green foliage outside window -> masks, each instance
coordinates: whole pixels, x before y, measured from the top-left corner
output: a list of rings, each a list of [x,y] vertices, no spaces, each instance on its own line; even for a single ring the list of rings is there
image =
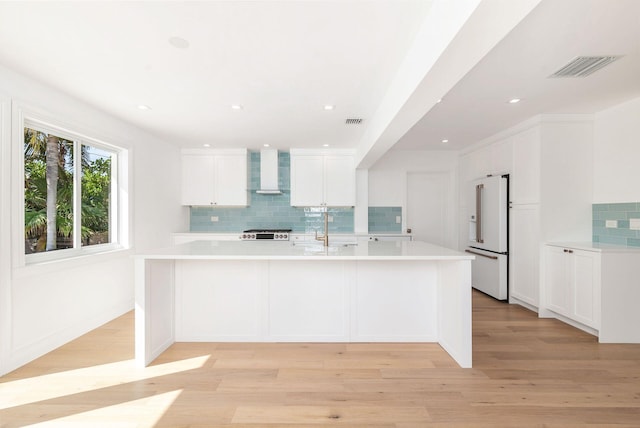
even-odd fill
[[[26,254],[74,247],[74,214],[74,158],[73,153],[74,143],[69,140],[26,127],[24,133],[25,250]],[[81,222],[81,242],[83,246],[109,242],[111,179],[111,153],[80,143],[80,156],[75,156],[81,163],[81,205],[79,214]]]
[[[111,158],[98,157],[83,168],[82,183],[82,245],[91,245],[109,242],[109,208],[111,185]]]

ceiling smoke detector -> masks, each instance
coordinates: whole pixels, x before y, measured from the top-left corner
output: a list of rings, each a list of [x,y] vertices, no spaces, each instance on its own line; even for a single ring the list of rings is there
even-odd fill
[[[548,77],[553,78],[562,78],[585,77],[597,71],[610,64],[622,56],[579,56]]]
[[[358,124],[362,123],[363,119],[361,118],[347,118],[345,122],[347,125],[352,124]]]

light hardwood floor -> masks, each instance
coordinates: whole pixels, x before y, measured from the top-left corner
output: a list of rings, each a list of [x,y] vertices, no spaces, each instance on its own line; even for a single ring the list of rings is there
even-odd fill
[[[473,369],[461,369],[437,344],[285,344],[177,343],[149,367],[137,370],[133,363],[133,312],[119,318],[0,379],[0,427],[36,426],[83,427],[211,427],[222,426],[245,427],[311,427],[339,425],[353,427],[640,427],[640,345],[600,345],[594,337],[555,320],[541,319],[521,307],[500,303],[474,291],[473,302]]]

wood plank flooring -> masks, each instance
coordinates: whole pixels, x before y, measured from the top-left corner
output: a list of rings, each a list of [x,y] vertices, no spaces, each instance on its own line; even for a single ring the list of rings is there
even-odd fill
[[[437,344],[304,344],[176,343],[148,368],[140,369],[133,365],[133,312],[119,318],[0,379],[0,428],[32,425],[46,427],[304,427],[335,426],[364,427],[492,427],[640,427],[640,345],[598,344],[596,338],[555,320],[538,318],[535,314],[520,307],[497,302],[475,291],[473,298],[473,369],[461,369]]]

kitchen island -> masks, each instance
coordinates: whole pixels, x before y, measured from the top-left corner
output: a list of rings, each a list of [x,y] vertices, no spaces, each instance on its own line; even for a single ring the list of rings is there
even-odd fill
[[[146,366],[173,343],[198,341],[221,342],[438,342],[461,367],[471,367],[471,255],[419,241],[403,242],[376,241],[325,246],[316,242],[196,241],[135,255],[136,362]]]

